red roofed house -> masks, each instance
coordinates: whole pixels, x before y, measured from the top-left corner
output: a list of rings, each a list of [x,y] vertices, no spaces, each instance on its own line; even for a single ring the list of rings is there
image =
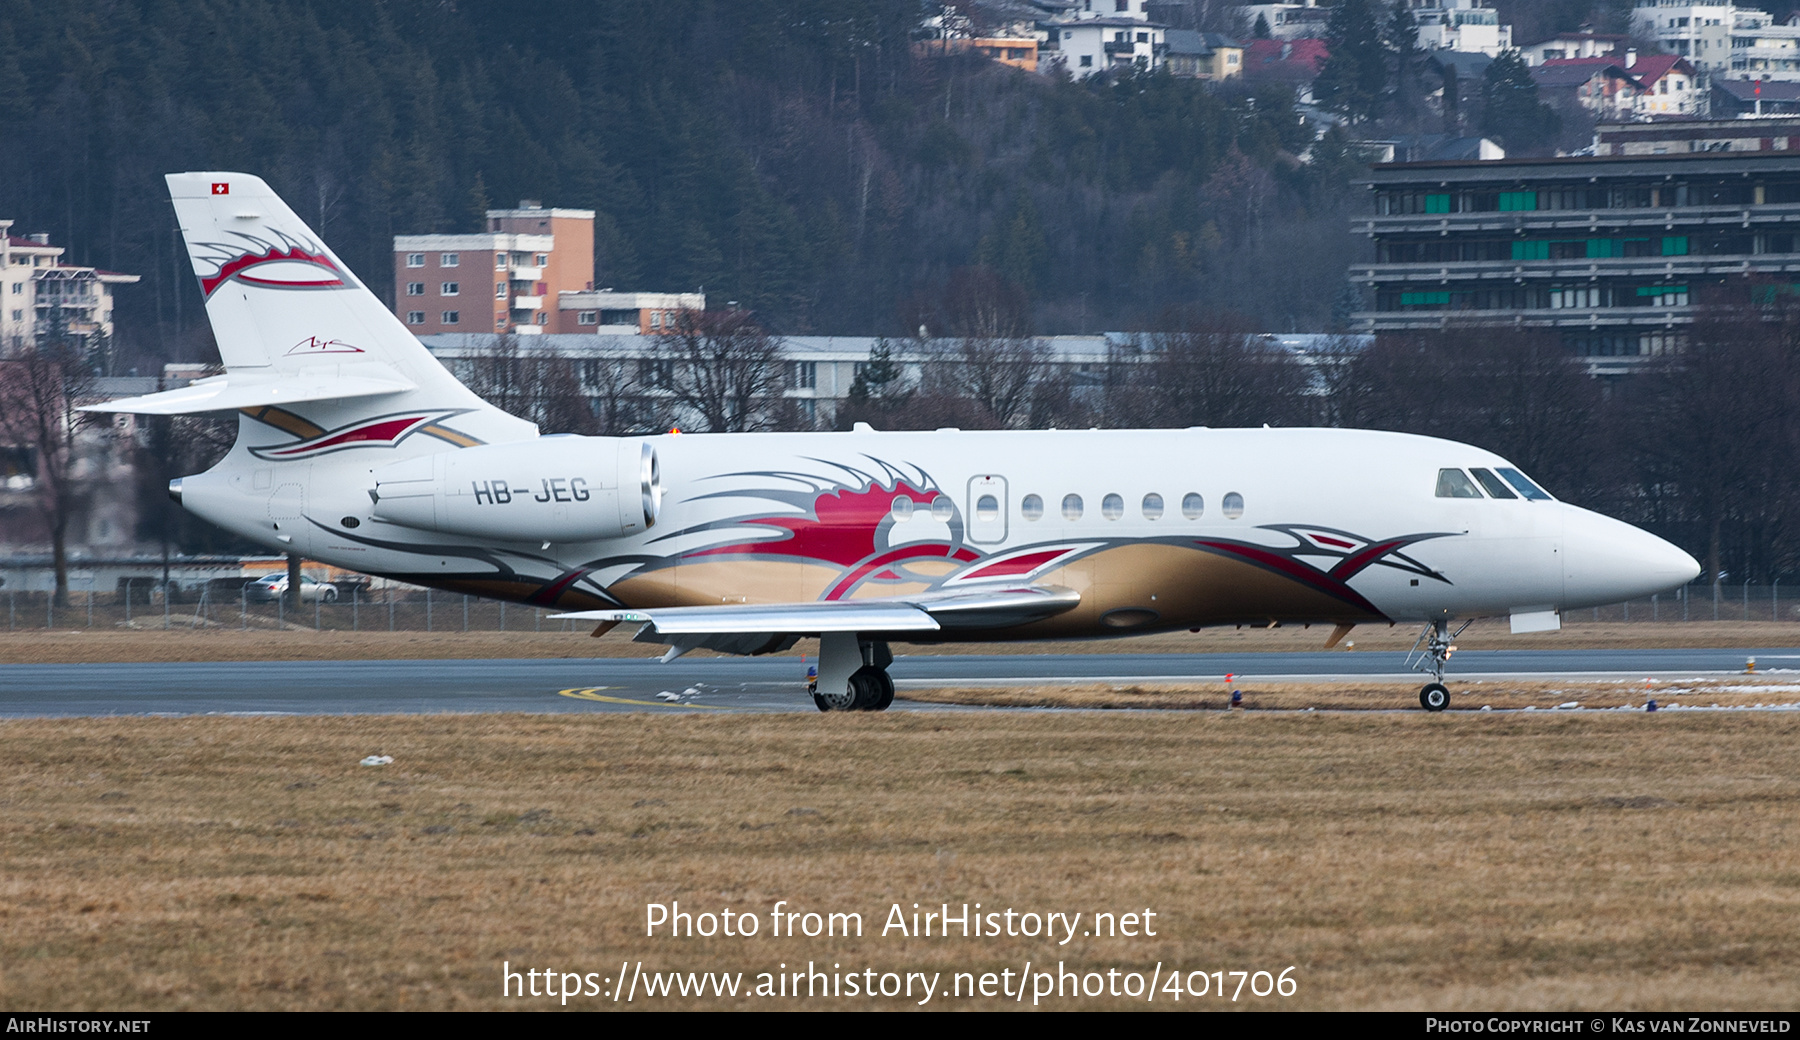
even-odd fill
[[[1301,88],[1308,88],[1324,66],[1329,55],[1325,40],[1302,38],[1290,40],[1260,39],[1246,42],[1243,59],[1243,79],[1247,82],[1275,81],[1290,83]]]
[[[1629,120],[1636,112],[1636,102],[1641,91],[1640,85],[1627,68],[1624,59],[1607,56],[1546,60],[1531,69],[1531,74],[1542,95],[1570,97],[1602,121]]]
[[[49,245],[46,233],[22,238],[10,235],[11,220],[0,220],[0,357],[9,356],[36,344],[38,337],[60,317],[67,332],[73,335],[109,337],[113,334],[113,285],[136,283],[140,277],[62,263],[63,248]]]
[[[1634,103],[1634,114],[1641,117],[1675,115],[1693,115],[1700,111],[1701,93],[1696,82],[1695,68],[1684,58],[1676,55],[1648,55],[1639,57],[1627,70],[1640,85],[1640,92]]]

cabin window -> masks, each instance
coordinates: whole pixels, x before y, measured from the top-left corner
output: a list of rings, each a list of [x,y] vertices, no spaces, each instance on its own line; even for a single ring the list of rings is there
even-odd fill
[[[1142,500],[1142,513],[1145,518],[1151,520],[1160,519],[1164,511],[1164,502],[1162,496],[1156,493],[1147,493]]]
[[[990,494],[983,494],[978,500],[976,506],[976,516],[979,521],[986,522],[996,521],[999,517],[999,505],[996,497]]]
[[[914,502],[909,496],[899,495],[892,500],[891,507],[891,515],[895,521],[904,521],[910,519],[914,511]]]
[[[1241,494],[1234,492],[1226,494],[1222,500],[1222,512],[1227,519],[1236,519],[1242,516],[1244,509],[1244,500]]]
[[[1503,477],[1528,500],[1553,500],[1551,496],[1527,478],[1519,470],[1509,467],[1497,467],[1497,472]]]
[[[1066,521],[1075,521],[1081,519],[1083,512],[1083,502],[1081,496],[1072,493],[1065,495],[1062,501],[1062,513]]]
[[[1439,471],[1436,490],[1436,498],[1479,498],[1483,497],[1475,485],[1461,469],[1446,468]]]
[[[1124,512],[1123,498],[1115,493],[1109,493],[1103,497],[1102,507],[1103,515],[1107,520],[1118,520]]]
[[[933,519],[939,521],[947,521],[951,519],[954,513],[954,505],[949,497],[940,494],[932,501],[931,510]]]
[[[1021,516],[1028,521],[1035,521],[1042,518],[1044,510],[1043,501],[1041,497],[1035,493],[1026,495],[1021,501]]]
[[[1486,468],[1471,468],[1472,473],[1492,498],[1499,499],[1514,499],[1518,497],[1506,484]]]
[[[1182,513],[1185,518],[1191,520],[1200,518],[1204,512],[1204,497],[1197,493],[1189,492],[1182,499]]]

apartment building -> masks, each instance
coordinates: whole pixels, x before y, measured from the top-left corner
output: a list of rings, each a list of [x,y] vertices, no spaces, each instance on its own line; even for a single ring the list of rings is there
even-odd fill
[[[487,210],[488,231],[472,234],[395,236],[395,313],[417,335],[464,332],[533,335],[584,331],[574,326],[574,312],[568,314],[570,327],[564,329],[560,295],[593,291],[593,210],[548,208],[527,199],[517,208]]]
[[[1729,0],[1638,0],[1632,16],[1633,35],[1656,40],[1665,52],[1686,57],[1701,71],[1721,73],[1729,70],[1731,63],[1731,41],[1737,9]]]
[[[108,338],[113,334],[113,287],[139,282],[140,276],[63,263],[64,248],[50,245],[48,235],[39,233],[20,238],[9,233],[14,221],[0,219],[0,356],[5,356],[37,344],[42,334],[58,327],[70,336]]]
[[[1498,11],[1481,5],[1481,0],[1408,0],[1418,27],[1418,45],[1426,51],[1443,50],[1484,54],[1493,58],[1512,47],[1512,26],[1499,22]]]
[[[617,292],[609,288],[597,291],[560,293],[557,305],[563,313],[559,325],[568,332],[608,335],[655,335],[675,331],[681,310],[702,311],[706,309],[706,296],[702,293]]]
[[[1593,148],[1597,156],[1634,156],[1682,154],[1700,152],[1800,151],[1800,117],[1769,115],[1759,118],[1749,118],[1630,123],[1602,123],[1596,127]],[[1720,81],[1714,82],[1716,94]]]
[[[1634,361],[1679,347],[1704,291],[1737,279],[1800,279],[1800,153],[1774,151],[1378,165],[1366,183],[1373,196],[1373,215],[1353,218],[1353,229],[1372,239],[1374,260],[1351,266],[1350,279],[1364,288],[1374,308],[1354,316],[1359,331],[1376,333],[1486,325],[1551,329],[1597,373],[1628,372]]]

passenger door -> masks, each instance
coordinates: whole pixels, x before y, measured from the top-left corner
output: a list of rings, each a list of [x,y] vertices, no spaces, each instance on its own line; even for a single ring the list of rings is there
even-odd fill
[[[1007,535],[1008,498],[1006,478],[996,475],[981,475],[969,479],[966,510],[968,537],[971,542],[979,544],[996,544],[1004,541]]]

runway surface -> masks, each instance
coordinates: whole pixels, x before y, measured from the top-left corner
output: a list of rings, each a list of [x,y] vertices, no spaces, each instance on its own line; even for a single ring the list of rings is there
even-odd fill
[[[683,658],[669,664],[638,659],[560,659],[0,665],[0,717],[95,716],[130,714],[405,714],[442,712],[755,711],[814,711],[803,690],[804,667],[797,658]],[[945,685],[1009,685],[1057,682],[1175,680],[1218,683],[1227,672],[1260,682],[1378,678],[1417,680],[1400,652],[1333,652],[1288,653],[900,656],[890,670],[900,690]],[[1759,672],[1800,670],[1800,648],[1722,649],[1464,651],[1456,655],[1448,682],[1513,677],[1591,679],[1718,675],[1743,672],[1745,658],[1756,657]],[[898,702],[895,709],[968,710]]]

